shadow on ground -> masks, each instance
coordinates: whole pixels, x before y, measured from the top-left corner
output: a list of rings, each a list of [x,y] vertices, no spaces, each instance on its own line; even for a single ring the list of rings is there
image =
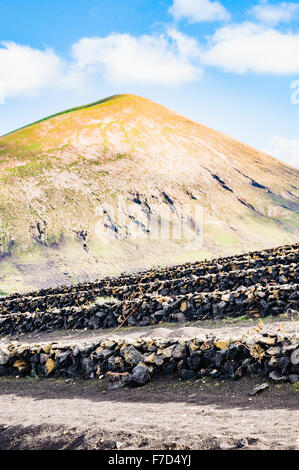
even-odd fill
[[[107,402],[156,403],[192,403],[199,406],[204,405],[212,405],[221,409],[232,408],[255,409],[280,409],[299,410],[299,387],[289,384],[269,384],[269,388],[251,398],[249,393],[255,385],[266,382],[262,377],[244,378],[237,381],[228,380],[222,381],[215,379],[204,378],[199,380],[195,379],[184,381],[179,380],[177,376],[167,378],[163,377],[153,379],[150,383],[142,387],[136,388],[128,387],[111,391],[107,380],[84,380],[44,379],[21,378],[17,379],[13,377],[0,378],[0,395],[11,395],[31,398],[37,401],[45,400],[76,399],[87,400],[95,402]]]

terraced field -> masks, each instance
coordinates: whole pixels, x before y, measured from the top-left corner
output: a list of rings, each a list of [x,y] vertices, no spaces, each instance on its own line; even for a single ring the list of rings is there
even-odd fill
[[[299,379],[299,353],[296,329],[299,306],[298,278],[299,274],[299,243],[259,252],[148,271],[116,278],[105,278],[95,282],[44,290],[23,295],[16,294],[0,299],[0,375],[17,375],[95,378],[109,377],[112,389],[127,385],[143,385],[157,375],[177,374],[182,378],[201,377],[240,378],[246,375],[266,375],[275,382],[290,381],[295,384]],[[234,334],[232,324],[241,321],[246,324]],[[287,331],[282,323],[289,325]]]
[[[299,305],[298,277],[299,243],[237,256],[150,270],[116,278],[108,277],[93,282],[2,297],[0,303],[0,449],[235,449],[246,447],[253,449],[296,449],[299,444],[299,434],[294,424],[298,417],[299,346],[297,329]]]

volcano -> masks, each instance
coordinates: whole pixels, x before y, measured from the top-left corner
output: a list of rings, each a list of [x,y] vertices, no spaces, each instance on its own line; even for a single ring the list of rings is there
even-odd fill
[[[155,265],[166,265],[244,252],[253,249],[262,249],[298,241],[299,225],[299,171],[272,157],[221,133],[193,121],[147,99],[133,95],[117,95],[86,106],[67,110],[34,123],[0,138],[0,294],[93,279],[105,274],[118,274],[123,271],[134,271]],[[168,236],[156,235],[148,220],[164,222],[171,220]],[[182,222],[190,229],[188,237],[174,236]],[[194,220],[192,209],[200,209],[200,220]],[[127,205],[120,208],[119,198]]]

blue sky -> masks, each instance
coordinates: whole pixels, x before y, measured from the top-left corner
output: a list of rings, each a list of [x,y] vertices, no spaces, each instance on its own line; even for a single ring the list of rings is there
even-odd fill
[[[70,107],[87,103],[118,93],[135,93],[152,99],[196,120],[270,153],[295,166],[299,164],[299,2],[208,0],[0,0],[0,92],[6,96],[0,107],[0,135],[5,133],[42,117]]]

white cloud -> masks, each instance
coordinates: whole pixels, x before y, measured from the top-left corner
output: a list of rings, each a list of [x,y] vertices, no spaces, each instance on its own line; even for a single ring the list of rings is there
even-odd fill
[[[266,26],[249,23],[244,23],[240,24],[234,24],[218,29],[210,39],[209,44],[205,51],[201,57],[203,63],[207,65],[220,67],[226,71],[242,74],[250,72],[259,73],[265,73],[281,75],[293,74],[299,72],[299,33],[295,34],[290,32],[284,33]]]
[[[222,20],[226,20],[230,19],[230,14],[226,9],[221,3],[217,1],[203,0],[174,0],[172,5],[169,9],[169,13],[177,20],[184,19],[182,18],[188,19],[191,23],[208,22]]]
[[[270,4],[264,1],[261,2],[261,3],[251,8],[251,12],[255,17],[258,20],[273,26],[285,22],[290,22],[294,20],[299,18],[299,4],[297,3],[283,2],[279,4]]]
[[[201,50],[200,46],[197,40],[182,33],[175,28],[169,27],[167,33],[172,40],[175,41],[177,48],[179,52],[183,57],[192,59],[199,58]]]
[[[156,36],[144,35],[139,37],[135,37],[128,34],[119,34],[115,33],[103,38],[83,38],[72,46],[71,57],[67,60],[62,59],[51,49],[40,50],[10,42],[0,43],[0,89],[4,90],[5,98],[17,96],[35,95],[44,90],[50,90],[60,91],[72,88],[78,90],[83,86],[92,86],[92,80],[98,80],[104,75],[110,83],[115,83],[119,85],[132,84],[155,84],[171,86],[177,86],[197,80],[201,77],[202,71],[194,59],[198,59],[199,49],[197,41],[171,27],[164,35]]]
[[[267,153],[295,167],[299,168],[299,139],[289,139],[279,136],[275,136],[270,143],[265,151]]]
[[[19,45],[13,42],[5,42],[0,44],[0,81],[5,93],[5,97],[16,96],[23,94],[34,94],[42,89],[53,85],[56,81],[60,79],[63,74],[64,65],[62,60],[50,49],[40,50],[34,49],[28,46]]]
[[[247,73],[292,74],[299,73],[299,33],[283,32],[266,25],[253,23],[244,23],[240,24],[230,24],[216,30],[215,34],[208,39],[205,46],[199,44],[197,40],[170,26],[165,34],[134,36],[127,34],[113,33],[105,37],[83,38],[73,45],[69,59],[62,59],[51,49],[40,50],[11,42],[0,43],[0,88],[4,88],[6,97],[37,94],[43,90],[52,90],[59,91],[69,89],[79,90],[85,87],[92,87],[104,78],[110,83],[118,86],[133,85],[149,85],[178,86],[197,81],[201,78],[204,66],[214,66],[230,72],[241,74]]]
[[[113,33],[106,37],[84,38],[75,43],[72,48],[72,56],[79,69],[96,73],[102,72],[110,82],[120,84],[157,84],[175,86],[180,85],[197,80],[201,75],[201,71],[198,66],[193,63],[192,57],[197,50],[197,42],[193,39],[170,28],[168,34],[157,36],[144,35],[139,37],[135,37],[128,34]]]

